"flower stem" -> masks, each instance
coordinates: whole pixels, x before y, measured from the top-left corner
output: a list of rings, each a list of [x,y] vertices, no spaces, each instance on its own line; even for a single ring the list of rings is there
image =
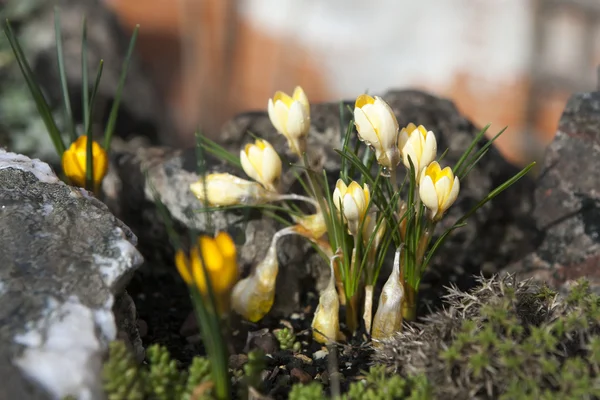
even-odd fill
[[[307,202],[313,205],[318,209],[319,206],[317,201],[312,198],[292,193],[293,194],[287,194],[281,195],[277,194],[273,196],[272,200],[276,201],[285,200],[291,200],[302,201]]]
[[[414,321],[416,318],[416,301],[417,293],[415,289],[408,283],[404,281],[404,287],[405,295],[404,300],[402,303],[402,314],[403,318],[407,321]]]

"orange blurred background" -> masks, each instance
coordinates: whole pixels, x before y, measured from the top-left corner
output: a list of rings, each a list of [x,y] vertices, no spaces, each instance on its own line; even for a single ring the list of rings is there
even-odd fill
[[[479,125],[492,124],[491,133],[509,125],[498,146],[508,159],[519,164],[532,159],[552,138],[565,103],[572,92],[594,90],[596,86],[596,67],[600,62],[600,0],[425,0],[418,4],[402,0],[372,0],[367,6],[371,10],[361,11],[354,0],[330,0],[329,9],[324,6],[325,1],[303,0],[274,1],[269,0],[105,0],[118,16],[126,30],[131,31],[136,24],[141,24],[138,51],[163,95],[167,98],[176,126],[172,143],[179,145],[193,145],[193,131],[200,125],[205,132],[215,134],[224,122],[239,112],[266,108],[267,100],[277,90],[291,91],[300,84],[313,102],[351,99],[365,90],[363,81],[371,88],[368,73],[372,74],[378,92],[398,88],[421,88],[453,100],[464,115]],[[283,18],[280,9],[288,6],[288,19]],[[390,13],[394,13],[395,24],[387,23]],[[367,60],[359,60],[362,50],[366,55]]]

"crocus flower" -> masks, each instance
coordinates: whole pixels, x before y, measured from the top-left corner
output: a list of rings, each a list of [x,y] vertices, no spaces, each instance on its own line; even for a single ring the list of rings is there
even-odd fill
[[[398,142],[398,147],[402,156],[405,167],[410,170],[409,157],[414,166],[416,183],[419,183],[419,177],[421,170],[435,160],[437,153],[437,143],[435,135],[432,131],[428,131],[420,124],[417,128],[412,122],[400,131]]]
[[[378,163],[382,166],[393,170],[397,165],[399,161],[399,152],[397,146],[398,133],[399,127],[395,116],[392,110],[384,100],[377,96],[373,97],[363,94],[356,99],[354,111],[354,116],[355,124],[360,140],[365,142],[375,150]]]
[[[332,199],[336,208],[340,211],[343,206],[343,214],[348,222],[349,230],[352,235],[356,235],[361,222],[365,216],[369,202],[370,196],[369,188],[366,182],[362,188],[357,182],[353,181],[347,187],[345,184],[340,178],[336,184]]]
[[[247,144],[240,152],[240,159],[242,167],[247,175],[254,180],[262,184],[268,190],[276,192],[276,183],[280,178],[282,170],[282,163],[280,158],[270,143],[265,140],[257,139],[254,144]]]
[[[69,180],[75,185],[84,188],[86,184],[87,136],[83,135],[73,142],[69,148],[63,153],[62,160],[62,165],[63,171]],[[93,180],[95,191],[99,188],[102,181],[108,170],[108,157],[106,152],[97,142],[93,141],[92,146],[93,170]]]
[[[249,205],[260,204],[270,198],[269,192],[258,183],[246,180],[227,173],[214,173],[208,175],[203,179],[191,184],[190,188],[199,200],[206,201],[209,205],[218,206],[226,206],[242,204]]]
[[[306,148],[306,140],[310,127],[310,109],[308,99],[302,88],[298,86],[295,89],[291,97],[285,93],[277,91],[272,99],[269,99],[268,106],[268,112],[271,122],[278,132],[287,138],[290,149],[300,157]]]
[[[402,302],[404,298],[404,289],[400,277],[400,263],[401,251],[399,248],[395,254],[392,272],[383,287],[380,297],[378,307],[373,320],[371,337],[377,341],[391,337],[395,333],[400,331],[402,327]]]
[[[445,167],[443,170],[438,163],[434,161],[421,171],[419,190],[420,199],[430,211],[429,217],[435,221],[441,219],[448,208],[453,204],[457,197],[460,189],[460,183],[458,177],[455,177],[450,167]]]
[[[195,286],[205,296],[208,292],[206,276],[209,280],[215,297],[217,309],[220,315],[228,312],[230,303],[230,293],[239,276],[236,258],[236,250],[234,242],[226,232],[220,232],[214,238],[204,235],[199,237],[196,244],[191,249],[188,256],[181,248],[176,252],[175,259],[176,266],[183,280],[190,286]]]

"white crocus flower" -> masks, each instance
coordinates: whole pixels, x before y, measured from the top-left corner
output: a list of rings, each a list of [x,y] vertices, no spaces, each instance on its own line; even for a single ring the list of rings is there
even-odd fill
[[[285,93],[277,91],[272,99],[269,99],[268,106],[268,114],[272,124],[278,132],[287,138],[290,149],[296,154],[301,157],[306,147],[306,140],[310,127],[310,108],[308,99],[302,88],[298,86],[295,89],[291,97]]]
[[[379,97],[372,97],[363,93],[356,99],[354,111],[354,116],[355,124],[360,140],[365,142],[375,150],[378,163],[382,166],[393,170],[397,165],[399,161],[399,152],[397,146],[398,133],[399,127],[395,116],[392,110],[386,102]]]
[[[421,171],[419,190],[420,199],[430,211],[430,218],[437,221],[441,219],[446,211],[455,201],[458,195],[460,188],[460,183],[458,177],[454,176],[451,168],[449,166],[442,169],[438,163],[434,161]]]
[[[341,212],[343,207],[343,214],[348,222],[349,230],[352,235],[356,235],[361,222],[365,216],[370,197],[369,186],[365,183],[363,188],[357,182],[353,181],[347,187],[345,184],[340,178],[336,184],[332,199],[336,208]]]
[[[419,181],[419,176],[421,171],[432,162],[435,160],[437,153],[437,143],[435,135],[432,131],[427,131],[421,124],[417,127],[411,122],[407,127],[403,128],[400,132],[398,140],[398,147],[402,156],[405,167],[410,170],[409,157],[412,162],[415,170],[415,177],[417,184]]]
[[[276,192],[276,184],[281,175],[282,169],[282,163],[280,158],[270,143],[265,140],[257,139],[254,144],[247,144],[240,152],[240,159],[242,167],[246,174],[254,180],[260,183],[268,190]]]
[[[215,173],[206,175],[205,179],[201,179],[190,185],[190,189],[198,199],[213,206],[226,206],[242,204],[249,205],[260,204],[270,200],[273,198],[272,194],[266,190],[258,183],[246,180],[227,173]]]

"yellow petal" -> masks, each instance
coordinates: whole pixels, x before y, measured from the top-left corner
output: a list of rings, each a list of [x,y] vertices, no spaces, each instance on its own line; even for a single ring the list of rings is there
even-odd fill
[[[369,104],[374,104],[376,100],[372,97],[366,94],[363,94],[358,96],[355,102],[355,108],[362,108],[364,105]]]
[[[183,280],[189,285],[193,284],[192,277],[190,271],[190,264],[188,258],[182,249],[178,249],[175,255],[175,263],[179,273]]]

